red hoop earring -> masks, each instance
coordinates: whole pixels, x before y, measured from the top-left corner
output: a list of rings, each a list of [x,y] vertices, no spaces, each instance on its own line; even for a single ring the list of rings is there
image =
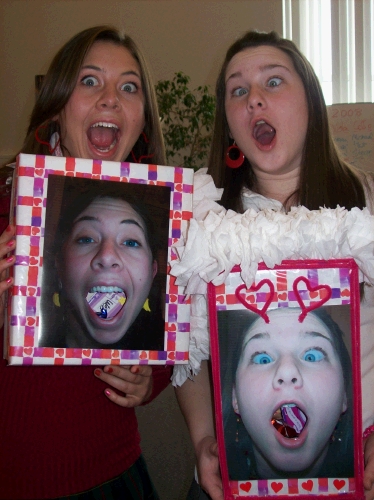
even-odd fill
[[[241,150],[237,146],[234,141],[233,145],[232,145],[227,148],[226,157],[226,164],[229,168],[233,168],[234,169],[239,168],[243,164],[245,157]],[[236,158],[231,158],[230,154],[233,150],[235,153]]]
[[[142,155],[138,158],[136,158],[136,157],[133,150],[130,151],[132,152],[130,152],[133,159],[134,163],[141,163],[141,161],[145,158],[152,158],[154,155],[154,153],[146,155]],[[145,143],[147,144],[149,141],[144,131],[141,134],[143,137]]]
[[[39,130],[47,128],[47,125],[40,125],[35,131],[35,140],[40,144],[48,146],[49,151],[51,155],[52,155],[60,144],[60,137],[58,140],[54,148],[52,148],[50,142],[45,141],[40,138],[39,135]]]

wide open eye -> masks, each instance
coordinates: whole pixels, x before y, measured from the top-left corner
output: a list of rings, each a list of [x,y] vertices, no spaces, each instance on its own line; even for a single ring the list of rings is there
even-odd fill
[[[126,92],[133,93],[137,91],[138,90],[138,86],[134,83],[129,82],[123,85],[122,84],[121,90],[125,91]]]
[[[137,241],[133,239],[128,239],[124,241],[123,244],[124,245],[128,247],[136,248],[137,247],[141,247],[141,244]]]
[[[247,89],[241,87],[233,90],[232,95],[237,96],[242,96],[248,93]]]
[[[268,84],[269,87],[276,87],[280,85],[282,81],[282,79],[278,77],[271,77],[273,78],[269,79]]]
[[[271,356],[264,352],[262,353],[255,353],[252,357],[252,362],[255,364],[268,364],[274,361]]]
[[[83,78],[82,77],[81,81],[84,85],[93,87],[98,85],[98,81],[95,77],[91,76],[87,76]]]
[[[82,236],[78,238],[77,238],[76,242],[79,244],[89,244],[94,242],[94,239],[92,237],[86,236]]]
[[[312,362],[317,362],[323,360],[326,356],[325,352],[323,350],[315,348],[313,348],[308,350],[304,353],[303,358],[305,361]]]

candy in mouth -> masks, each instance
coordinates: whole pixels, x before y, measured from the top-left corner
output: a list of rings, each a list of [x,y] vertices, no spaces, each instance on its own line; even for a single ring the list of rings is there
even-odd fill
[[[271,422],[275,429],[279,432],[284,436],[288,438],[295,438],[299,437],[305,426],[307,421],[307,416],[297,405],[293,403],[283,405],[275,411],[272,417]]]
[[[126,301],[126,295],[122,289],[118,287],[111,287],[100,286],[96,287],[93,287],[87,295],[86,299],[90,308],[94,311],[96,315],[103,319],[109,320],[114,318],[122,309]]]

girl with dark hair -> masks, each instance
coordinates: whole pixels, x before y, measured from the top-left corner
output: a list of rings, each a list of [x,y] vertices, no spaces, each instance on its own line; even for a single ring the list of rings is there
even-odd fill
[[[243,212],[250,208],[257,211],[267,208],[288,212],[292,207],[302,205],[311,210],[317,210],[321,207],[335,209],[339,206],[347,209],[368,207],[369,213],[374,214],[374,179],[372,174],[362,172],[342,160],[330,132],[326,107],[321,87],[312,66],[292,41],[284,39],[274,32],[264,33],[250,30],[232,44],[227,51],[216,83],[216,114],[208,169],[218,188],[225,188],[221,201],[224,208]],[[198,375],[192,380],[187,379],[177,390],[178,399],[188,425],[197,456],[197,471],[200,485],[215,500],[222,500],[222,486],[220,477],[207,361],[203,361]],[[364,480],[365,489],[370,490],[374,484],[374,400],[372,388],[372,375],[374,371],[374,338],[372,334],[374,322],[374,287],[361,285],[361,361],[364,441],[366,466]],[[194,483],[191,492],[197,489],[190,498],[207,498],[203,490]]]
[[[38,345],[56,347],[73,347],[94,348],[164,350],[164,324],[160,290],[155,278],[158,272],[159,244],[161,239],[167,247],[167,227],[169,212],[169,188],[152,186],[152,196],[160,199],[164,225],[157,224],[150,212],[152,207],[144,201],[150,193],[149,186],[56,176],[49,176],[50,189],[55,182],[63,180],[64,190],[60,217],[54,243],[50,249],[45,244],[42,302],[42,339]],[[47,216],[46,232],[52,227]],[[52,292],[60,287],[59,294]]]
[[[86,366],[25,366],[8,368],[4,359],[1,364],[0,400],[3,406],[0,412],[0,439],[2,451],[0,461],[0,499],[48,499],[52,498],[89,499],[158,498],[141,454],[140,439],[134,407],[152,400],[169,384],[171,369],[166,367],[107,365],[103,369]],[[133,40],[112,26],[99,26],[86,29],[74,36],[59,50],[48,69],[31,115],[29,126],[21,153],[63,156],[100,160],[165,164],[164,147],[153,83],[143,56]],[[14,248],[15,227],[9,226],[0,237],[0,272],[14,264],[14,257],[6,257]],[[128,204],[122,202],[121,208],[142,227],[142,220]],[[0,283],[0,295],[13,285],[12,278],[4,279]],[[149,276],[155,273],[154,259],[149,255]],[[128,238],[131,242],[127,247],[136,246],[136,238]],[[82,246],[91,246],[83,234]]]
[[[221,385],[225,443],[229,476],[234,480],[303,477],[350,477],[354,475],[353,459],[352,378],[351,361],[340,328],[322,308],[314,310],[300,323],[301,308],[280,308],[268,310],[269,324],[262,318],[247,311],[218,311],[218,332],[221,349]]]

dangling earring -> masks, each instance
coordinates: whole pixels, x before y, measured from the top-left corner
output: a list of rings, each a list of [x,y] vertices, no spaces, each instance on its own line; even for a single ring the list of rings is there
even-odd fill
[[[241,423],[241,418],[239,414],[236,414],[236,425],[235,442],[238,443],[239,441],[239,427]]]
[[[150,306],[149,303],[149,298],[147,298],[143,306],[143,309],[147,312],[151,312]]]
[[[154,153],[146,155],[142,155],[138,158],[136,158],[133,148],[130,153],[133,159],[134,163],[141,163],[141,161],[145,158],[152,158],[154,155]],[[149,141],[144,131],[141,134],[143,137],[145,143],[148,144]]]
[[[58,307],[61,307],[60,297],[60,293],[62,289],[62,284],[60,280],[59,279],[58,286],[59,291],[54,293],[53,294],[52,301],[53,299],[53,304]]]
[[[60,297],[58,292],[55,292],[53,295],[53,299],[52,299],[55,306],[60,307],[61,307],[60,301]]]
[[[40,125],[35,131],[34,136],[35,134],[35,140],[40,144],[48,146],[49,151],[51,155],[59,148],[60,144],[60,138],[58,137],[54,146],[53,148],[51,145],[51,143],[43,140],[39,137],[39,132],[42,128],[43,129],[47,128],[47,125]]]
[[[234,169],[239,168],[243,164],[245,157],[241,150],[238,147],[234,141],[233,145],[229,146],[226,153],[226,164],[229,168],[233,168]],[[235,158],[231,158],[233,157],[229,155],[233,153],[234,151],[234,154]]]

